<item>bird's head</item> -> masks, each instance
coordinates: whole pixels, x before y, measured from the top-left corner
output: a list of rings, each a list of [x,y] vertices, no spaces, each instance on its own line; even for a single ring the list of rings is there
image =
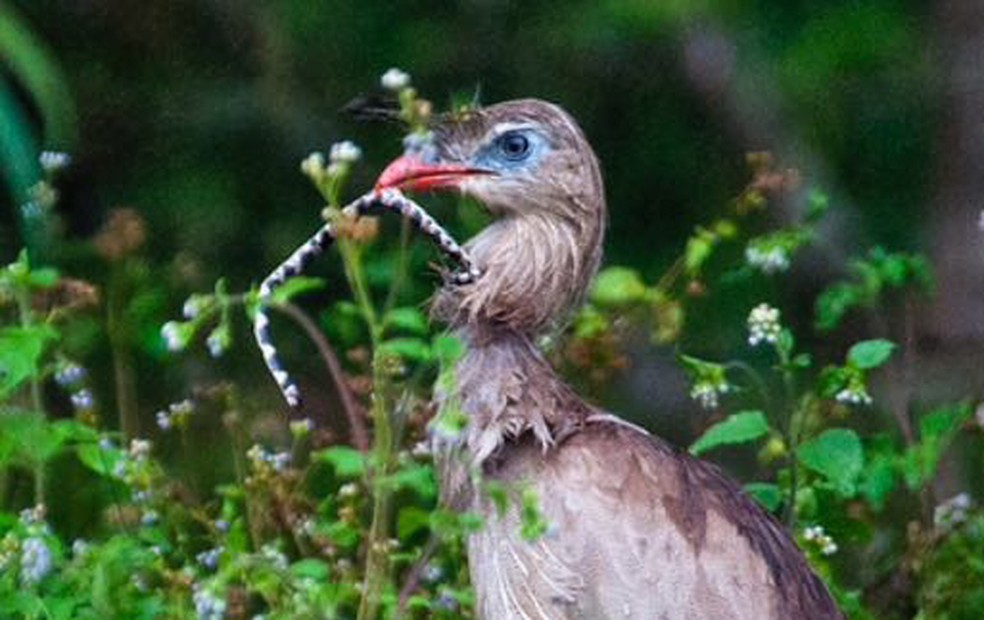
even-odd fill
[[[528,99],[507,102],[446,117],[433,126],[432,138],[410,146],[406,153],[388,166],[376,182],[379,189],[396,187],[408,191],[440,191],[455,190],[474,196],[494,213],[519,215],[534,210],[551,211],[560,216],[583,217],[582,210],[603,209],[601,180],[596,159],[581,130],[570,116],[557,105],[538,100]]]
[[[559,319],[581,296],[598,264],[606,214],[602,182],[597,159],[576,122],[559,106],[539,100],[527,99],[502,103],[441,119],[433,126],[430,139],[409,146],[406,152],[386,168],[377,181],[377,189],[397,188],[407,191],[457,191],[476,198],[500,218],[470,243],[475,258],[486,273],[477,284],[478,291],[471,297],[458,295],[459,304],[471,319],[505,322],[521,330],[540,330]]]

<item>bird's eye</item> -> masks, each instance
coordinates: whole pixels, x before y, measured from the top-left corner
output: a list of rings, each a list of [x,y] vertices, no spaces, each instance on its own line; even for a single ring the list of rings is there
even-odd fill
[[[530,142],[528,138],[519,132],[508,132],[499,137],[497,141],[498,150],[502,156],[511,161],[518,161],[526,158],[530,152]]]

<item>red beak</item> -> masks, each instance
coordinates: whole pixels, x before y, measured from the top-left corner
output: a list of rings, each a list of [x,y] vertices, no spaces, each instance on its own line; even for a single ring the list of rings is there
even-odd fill
[[[408,155],[404,155],[390,163],[378,178],[375,187],[376,191],[394,188],[410,191],[425,191],[445,189],[455,187],[463,180],[471,176],[482,174],[491,174],[491,171],[454,164],[427,164],[418,158]]]

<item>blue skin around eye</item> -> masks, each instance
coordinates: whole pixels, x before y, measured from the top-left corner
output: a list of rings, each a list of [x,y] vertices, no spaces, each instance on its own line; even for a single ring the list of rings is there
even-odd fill
[[[533,168],[550,148],[550,144],[540,135],[533,130],[520,131],[522,136],[527,139],[529,146],[527,154],[522,157],[511,157],[502,152],[499,141],[500,137],[481,148],[474,158],[474,165],[502,173],[514,172]]]

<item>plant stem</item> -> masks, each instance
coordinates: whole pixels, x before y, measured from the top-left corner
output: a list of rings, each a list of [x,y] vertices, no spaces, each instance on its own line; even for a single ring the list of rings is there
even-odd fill
[[[775,347],[779,357],[783,388],[783,408],[788,414],[784,430],[784,437],[789,453],[790,481],[788,503],[786,510],[785,519],[788,529],[792,531],[796,524],[796,506],[798,490],[798,461],[797,454],[798,434],[795,430],[799,425],[802,409],[799,403],[794,404],[794,378],[792,373],[789,353],[782,347]]]
[[[127,332],[123,318],[126,293],[125,270],[122,264],[116,263],[112,267],[107,294],[107,328],[112,356],[116,402],[119,417],[118,424],[124,438],[129,439],[140,436],[139,408],[136,391],[136,380],[128,344]]]

